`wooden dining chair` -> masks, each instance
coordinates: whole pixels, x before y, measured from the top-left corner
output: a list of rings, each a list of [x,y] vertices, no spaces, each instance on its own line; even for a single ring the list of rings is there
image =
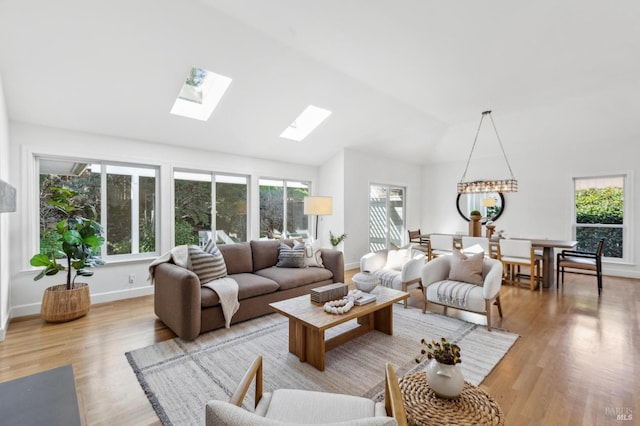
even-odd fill
[[[429,243],[428,261],[438,256],[445,255],[451,255],[453,251],[454,247],[454,239],[452,235],[440,234],[431,234],[429,238],[430,245]]]
[[[486,257],[491,257],[491,253],[489,243],[489,238],[483,237],[462,236],[461,243],[462,241],[462,251],[468,254],[472,254],[476,253],[480,251],[484,252]]]
[[[420,229],[414,231],[408,230],[409,244],[414,248],[428,253],[429,241],[427,238],[422,235]]]
[[[556,265],[556,286],[559,287],[560,281],[564,286],[564,278],[565,268],[577,270],[581,273],[592,274],[597,277],[598,296],[600,296],[602,289],[602,261],[601,261],[604,243],[604,239],[600,239],[595,252],[564,250],[557,254]],[[575,271],[568,271],[575,273]]]
[[[529,267],[530,271],[529,277],[530,281],[530,290],[534,290],[540,286],[541,274],[541,266],[542,260],[541,256],[535,254],[534,248],[530,240],[521,240],[503,239],[499,241],[498,252],[498,259],[503,263],[505,278],[505,282],[512,284],[517,284],[517,269],[521,266]]]

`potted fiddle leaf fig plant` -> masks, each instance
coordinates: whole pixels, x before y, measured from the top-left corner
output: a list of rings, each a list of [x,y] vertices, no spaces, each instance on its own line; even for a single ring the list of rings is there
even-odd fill
[[[94,272],[87,269],[105,263],[99,256],[100,249],[104,242],[102,226],[96,221],[97,213],[94,206],[82,203],[79,193],[65,187],[51,187],[52,195],[48,201],[49,205],[61,213],[64,218],[46,230],[43,236],[55,234],[56,248],[45,253],[35,254],[30,261],[31,266],[44,268],[33,279],[39,280],[46,276],[52,276],[62,271],[66,271],[66,283],[52,286],[45,290],[41,307],[41,317],[48,322],[67,322],[81,317],[87,314],[91,304],[88,283],[75,283],[77,276],[87,277],[92,276]]]

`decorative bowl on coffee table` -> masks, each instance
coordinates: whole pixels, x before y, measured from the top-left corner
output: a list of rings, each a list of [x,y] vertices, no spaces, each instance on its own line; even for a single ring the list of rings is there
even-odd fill
[[[369,293],[379,285],[380,281],[378,277],[368,271],[364,271],[355,274],[352,279],[355,288],[364,292]]]

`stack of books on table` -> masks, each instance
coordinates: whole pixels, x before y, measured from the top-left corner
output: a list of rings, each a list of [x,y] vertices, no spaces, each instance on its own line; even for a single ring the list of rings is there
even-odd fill
[[[357,305],[362,305],[370,303],[376,300],[376,296],[372,294],[364,293],[359,297],[359,298],[355,300],[354,304]]]

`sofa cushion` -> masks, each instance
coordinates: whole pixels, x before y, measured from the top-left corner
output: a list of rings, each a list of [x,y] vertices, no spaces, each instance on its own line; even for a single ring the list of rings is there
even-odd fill
[[[477,285],[483,285],[484,281],[482,274],[484,256],[484,252],[479,252],[469,256],[462,253],[457,249],[453,251],[450,262],[449,280],[459,281]]]
[[[266,268],[255,272],[255,274],[271,279],[279,284],[281,290],[285,290],[317,282],[328,281],[332,281],[333,274],[330,270],[322,268],[281,268],[273,266],[275,267]]]
[[[215,253],[208,253],[196,246],[188,246],[189,256],[189,267],[198,277],[202,285],[214,280],[225,277],[227,273],[224,260],[220,252],[216,248]]]
[[[277,267],[286,268],[302,268],[306,267],[305,260],[305,255],[304,244],[299,245],[292,248],[282,242],[279,247],[278,254],[278,261],[276,265]]]
[[[238,298],[241,303],[245,299],[270,293],[272,293],[278,290],[280,286],[276,282],[269,278],[250,273],[243,273],[239,274],[228,275],[229,278],[233,278],[238,284],[239,289]],[[216,292],[204,286],[201,290],[201,307],[209,307],[219,305],[219,299]]]
[[[222,244],[218,246],[224,258],[228,274],[249,273],[253,272],[252,250],[250,245],[247,241],[242,243],[228,244]]]
[[[253,273],[257,270],[273,266],[278,262],[278,251],[281,241],[279,240],[254,240],[250,241],[253,260]],[[287,245],[292,246],[292,243]]]

